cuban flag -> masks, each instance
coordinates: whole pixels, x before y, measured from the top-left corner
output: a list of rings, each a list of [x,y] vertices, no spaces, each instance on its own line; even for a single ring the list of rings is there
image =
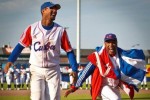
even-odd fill
[[[142,82],[146,73],[146,67],[145,67],[146,65],[145,58],[144,54],[142,50],[132,49],[127,51],[123,50],[120,48],[118,48],[119,55],[120,61],[120,68],[122,77],[121,77],[123,81],[128,83],[129,84],[133,84],[131,85],[136,86]],[[134,88],[138,91],[136,87]],[[127,77],[129,78],[126,78]]]
[[[114,69],[113,65],[107,52],[105,48],[105,46],[101,46],[103,47],[97,47],[96,50],[97,51],[99,56],[98,58],[100,63],[99,64],[99,71],[101,75],[101,76],[105,77],[110,77],[114,79],[116,79],[116,77],[120,79],[120,83],[119,84],[120,88],[124,90],[130,97],[132,100],[134,96],[134,90],[139,91],[138,86],[143,80],[146,73],[145,60],[145,56],[142,50],[133,49],[129,50],[124,50],[118,47],[117,49],[118,53],[119,63],[119,70],[113,70],[112,72],[112,69]],[[95,55],[96,57],[96,54]]]

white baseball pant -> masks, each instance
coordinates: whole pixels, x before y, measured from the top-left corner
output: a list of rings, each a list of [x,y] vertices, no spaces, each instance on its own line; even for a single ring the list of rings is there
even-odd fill
[[[6,75],[6,79],[7,85],[11,85],[12,77],[12,75]]]
[[[4,75],[0,75],[0,83],[3,84],[4,77],[2,76]]]
[[[121,96],[120,92],[119,87],[113,87],[106,85],[105,85],[102,87],[101,94],[98,95],[101,96],[102,100],[121,100]]]
[[[57,66],[50,68],[43,68],[37,67],[33,65],[30,65],[31,77],[31,99],[34,100],[60,100],[60,68],[61,67]]]

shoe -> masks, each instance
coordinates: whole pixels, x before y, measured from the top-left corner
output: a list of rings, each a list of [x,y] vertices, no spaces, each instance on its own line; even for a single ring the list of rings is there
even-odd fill
[[[1,90],[4,90],[2,87]]]
[[[145,89],[146,90],[148,90],[147,86]]]
[[[20,90],[20,88],[17,88],[17,90]]]
[[[140,88],[143,89],[143,87]]]
[[[87,90],[88,90],[87,86],[86,89]]]
[[[82,87],[79,88],[82,90]]]

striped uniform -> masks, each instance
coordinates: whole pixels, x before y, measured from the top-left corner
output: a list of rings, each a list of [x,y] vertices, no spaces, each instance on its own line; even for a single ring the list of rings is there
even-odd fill
[[[48,99],[55,100],[60,100],[60,69],[59,65],[60,61],[60,49],[61,47],[64,51],[68,52],[72,51],[72,48],[69,41],[67,33],[64,29],[64,28],[57,24],[58,23],[53,23],[53,25],[52,29],[48,30],[44,29],[41,24],[41,21],[39,21],[29,26],[23,33],[20,39],[20,44],[25,47],[31,46],[31,50],[29,63],[31,64],[30,67],[31,75],[32,73],[31,80],[31,99],[34,100],[50,100]],[[45,91],[49,91],[49,94],[45,94]],[[46,80],[46,84],[45,82]],[[50,98],[49,96],[50,94]]]

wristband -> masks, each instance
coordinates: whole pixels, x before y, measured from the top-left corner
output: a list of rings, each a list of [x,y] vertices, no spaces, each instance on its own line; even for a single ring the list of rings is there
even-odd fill
[[[71,86],[72,92],[75,92],[78,88],[73,85]]]

